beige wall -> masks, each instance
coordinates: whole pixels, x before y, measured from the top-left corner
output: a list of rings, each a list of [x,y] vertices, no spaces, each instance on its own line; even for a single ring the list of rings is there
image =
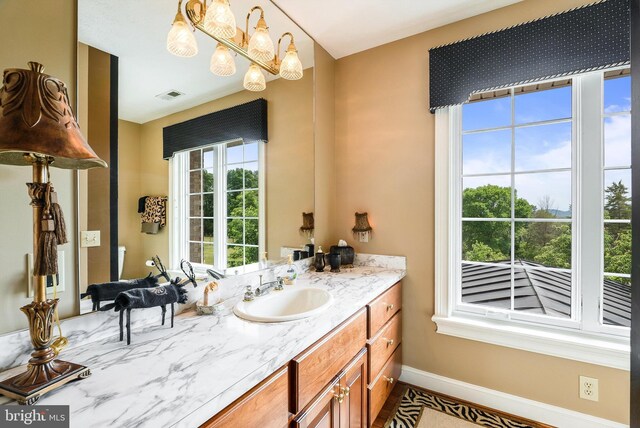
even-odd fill
[[[279,258],[280,246],[302,246],[307,240],[298,232],[302,222],[302,212],[314,211],[313,87],[313,69],[307,69],[303,78],[297,82],[278,79],[268,83],[265,91],[258,93],[242,91],[184,111],[143,124],[140,129],[140,152],[138,197],[145,195],[168,195],[169,183],[169,162],[162,159],[162,131],[164,127],[260,98],[265,98],[268,102],[269,142],[266,147],[267,249],[270,258]],[[139,232],[139,216],[134,226],[129,223],[126,228],[136,234],[132,237],[141,242],[142,248],[137,255],[127,252],[125,264],[127,271],[139,275],[149,271],[144,265],[145,260],[156,254],[167,264],[169,260],[169,234],[166,228],[156,235],[146,235]],[[119,173],[124,172],[121,165]],[[121,233],[121,244],[124,237]]]
[[[71,104],[76,105],[76,23],[77,9],[75,1],[67,0],[46,1],[32,0],[0,0],[0,38],[3,42],[0,51],[0,71],[9,68],[28,68],[27,61],[38,61],[46,66],[45,72],[67,82]],[[2,286],[0,302],[0,334],[27,327],[27,319],[18,308],[33,300],[27,297],[27,271],[26,254],[32,252],[32,212],[24,183],[31,181],[31,168],[0,165],[0,193],[3,197],[0,224],[0,235],[2,242],[0,249],[0,271],[2,275]],[[69,236],[69,243],[58,248],[65,253],[66,291],[60,295],[59,313],[61,318],[76,314],[77,292],[75,265],[76,236],[71,232]],[[52,168],[52,180],[58,193],[69,231],[75,231],[74,172]]]
[[[491,31],[585,3],[592,0],[528,0],[518,4],[443,27],[338,60],[335,68],[336,202],[333,219],[334,235],[349,236],[354,222],[353,211],[368,211],[374,230],[373,239],[368,243],[355,243],[356,250],[362,252],[407,255],[408,274],[404,282],[403,336],[404,364],[423,370],[496,390],[617,421],[629,423],[629,372],[621,371],[437,334],[435,325],[430,319],[434,312],[434,117],[428,110],[428,48]],[[578,399],[578,378],[581,374],[598,378],[600,382],[600,402],[592,402]]]
[[[110,168],[95,168],[88,171],[87,176],[87,230],[100,232],[100,245],[87,248],[87,267],[88,284],[108,282],[111,278],[110,227]],[[87,125],[86,136],[96,154],[110,165],[110,103],[111,81],[111,55],[89,46],[88,51],[88,71],[87,94],[88,98],[87,113]]]
[[[140,173],[144,167],[144,161],[141,156],[141,124],[119,120],[118,157],[118,223],[119,245],[126,247],[126,253],[123,274],[122,278],[138,278],[146,275],[149,270],[144,264],[145,259],[151,257],[143,255],[143,246],[140,237],[140,215],[137,211],[138,207],[138,200],[141,196],[140,185]]]

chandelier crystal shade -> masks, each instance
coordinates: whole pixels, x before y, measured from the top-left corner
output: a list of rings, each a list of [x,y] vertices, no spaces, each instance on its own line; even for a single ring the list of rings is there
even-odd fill
[[[220,43],[218,43],[217,47],[211,58],[210,65],[210,70],[214,75],[223,76],[229,76],[234,75],[236,71],[235,61],[228,48]]]
[[[248,53],[251,58],[261,61],[267,62],[272,60],[275,55],[274,45],[269,35],[267,26],[262,16],[259,20],[255,30],[249,41],[248,49]]]
[[[244,77],[243,85],[245,89],[256,92],[264,90],[266,87],[266,83],[265,78],[262,72],[259,67],[255,64],[252,63]]]
[[[294,45],[292,41],[287,50],[285,57],[282,61],[280,65],[280,76],[285,79],[290,80],[300,80],[303,76],[303,68]]]
[[[204,27],[208,32],[217,37],[227,38],[229,39],[235,37],[237,31],[236,28],[236,20],[230,8],[228,0],[213,0],[213,1],[208,8],[205,15]]]
[[[198,52],[198,48],[195,36],[187,24],[181,11],[178,11],[175,18],[172,26],[167,37],[167,48],[170,53],[180,57],[194,57]]]

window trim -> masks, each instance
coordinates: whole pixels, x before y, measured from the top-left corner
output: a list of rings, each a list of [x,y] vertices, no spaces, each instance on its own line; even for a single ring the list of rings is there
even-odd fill
[[[438,333],[594,364],[625,370],[629,370],[630,347],[628,329],[600,324],[596,318],[601,311],[599,301],[601,292],[589,293],[589,287],[580,288],[582,268],[578,263],[583,249],[591,242],[575,238],[586,219],[581,214],[585,209],[580,210],[573,221],[575,289],[577,296],[586,291],[580,304],[590,304],[593,317],[583,318],[579,317],[552,325],[530,322],[531,317],[509,317],[499,311],[481,310],[482,314],[458,311],[456,291],[450,284],[451,277],[457,285],[461,280],[461,272],[456,263],[458,246],[449,243],[461,241],[461,227],[455,227],[461,220],[461,189],[452,193],[450,183],[459,183],[460,176],[461,128],[462,106],[452,106],[436,110],[435,117],[435,310],[432,319],[436,324]],[[589,144],[588,138],[602,138],[602,94],[598,94],[600,102],[588,112],[582,110],[582,99],[593,99],[594,79],[602,80],[602,70],[574,77],[575,94],[573,98],[574,116],[573,126],[575,154],[571,163],[575,169],[572,176],[581,178],[573,183],[574,200],[581,208],[585,202],[582,191],[589,188],[582,180],[589,175],[582,168],[583,145]],[[580,123],[589,121],[599,127],[599,132],[594,134],[584,130]],[[591,221],[603,221],[602,207]],[[592,269],[598,269],[598,282],[602,272],[601,259]],[[591,174],[592,179],[602,182],[601,174]],[[597,303],[597,311],[593,311],[593,301]],[[594,236],[595,241],[601,240],[601,236]],[[581,330],[586,325],[591,331]],[[596,112],[598,121],[592,117]],[[596,171],[603,171],[600,165]],[[582,313],[590,312],[583,309]],[[600,150],[600,140],[597,145]]]
[[[182,197],[188,194],[188,184],[189,158],[187,154],[192,150],[223,146],[242,140],[235,139],[176,152],[169,162],[169,199],[171,203],[171,221],[169,225],[169,265],[173,269],[178,269],[181,259],[188,259],[189,250],[188,246],[189,238],[189,206],[187,198]],[[258,223],[259,234],[258,257],[266,250],[266,200],[265,141],[258,141],[258,198],[259,202]],[[214,233],[215,237],[214,252],[214,265],[192,263],[195,273],[204,274],[207,268],[216,267],[221,264],[226,265],[226,251],[222,252],[217,249],[226,247],[226,227],[227,217],[225,208],[225,216],[214,216]],[[225,207],[223,195],[227,194],[225,173],[222,178],[215,180],[214,206]],[[244,273],[258,270],[259,260],[258,262],[232,268],[225,268],[238,273]],[[214,149],[214,170],[219,171],[226,167],[224,151],[220,157]]]

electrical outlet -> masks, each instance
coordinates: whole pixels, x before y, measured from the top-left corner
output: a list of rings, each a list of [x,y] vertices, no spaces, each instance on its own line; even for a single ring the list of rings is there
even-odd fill
[[[579,384],[580,398],[592,401],[599,401],[598,386],[598,379],[588,377],[584,376],[579,376]]]
[[[100,231],[81,231],[81,247],[95,247],[100,246]]]

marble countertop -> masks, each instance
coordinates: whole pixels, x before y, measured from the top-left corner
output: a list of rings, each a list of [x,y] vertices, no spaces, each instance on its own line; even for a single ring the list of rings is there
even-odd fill
[[[230,310],[219,316],[197,316],[193,310],[177,315],[173,330],[168,325],[160,326],[159,310],[158,323],[132,329],[132,343],[128,346],[117,338],[117,321],[113,318],[113,336],[65,351],[60,358],[88,366],[93,373],[89,378],[70,384],[41,398],[37,405],[67,404],[71,406],[71,427],[196,427],[227,406],[352,315],[373,299],[405,276],[406,269],[357,266],[338,273],[303,273],[295,286],[314,286],[328,290],[334,297],[334,304],[320,315],[302,320],[280,323],[254,323],[237,318]],[[14,369],[2,374],[3,379],[14,373]],[[232,306],[232,298],[227,305]]]

